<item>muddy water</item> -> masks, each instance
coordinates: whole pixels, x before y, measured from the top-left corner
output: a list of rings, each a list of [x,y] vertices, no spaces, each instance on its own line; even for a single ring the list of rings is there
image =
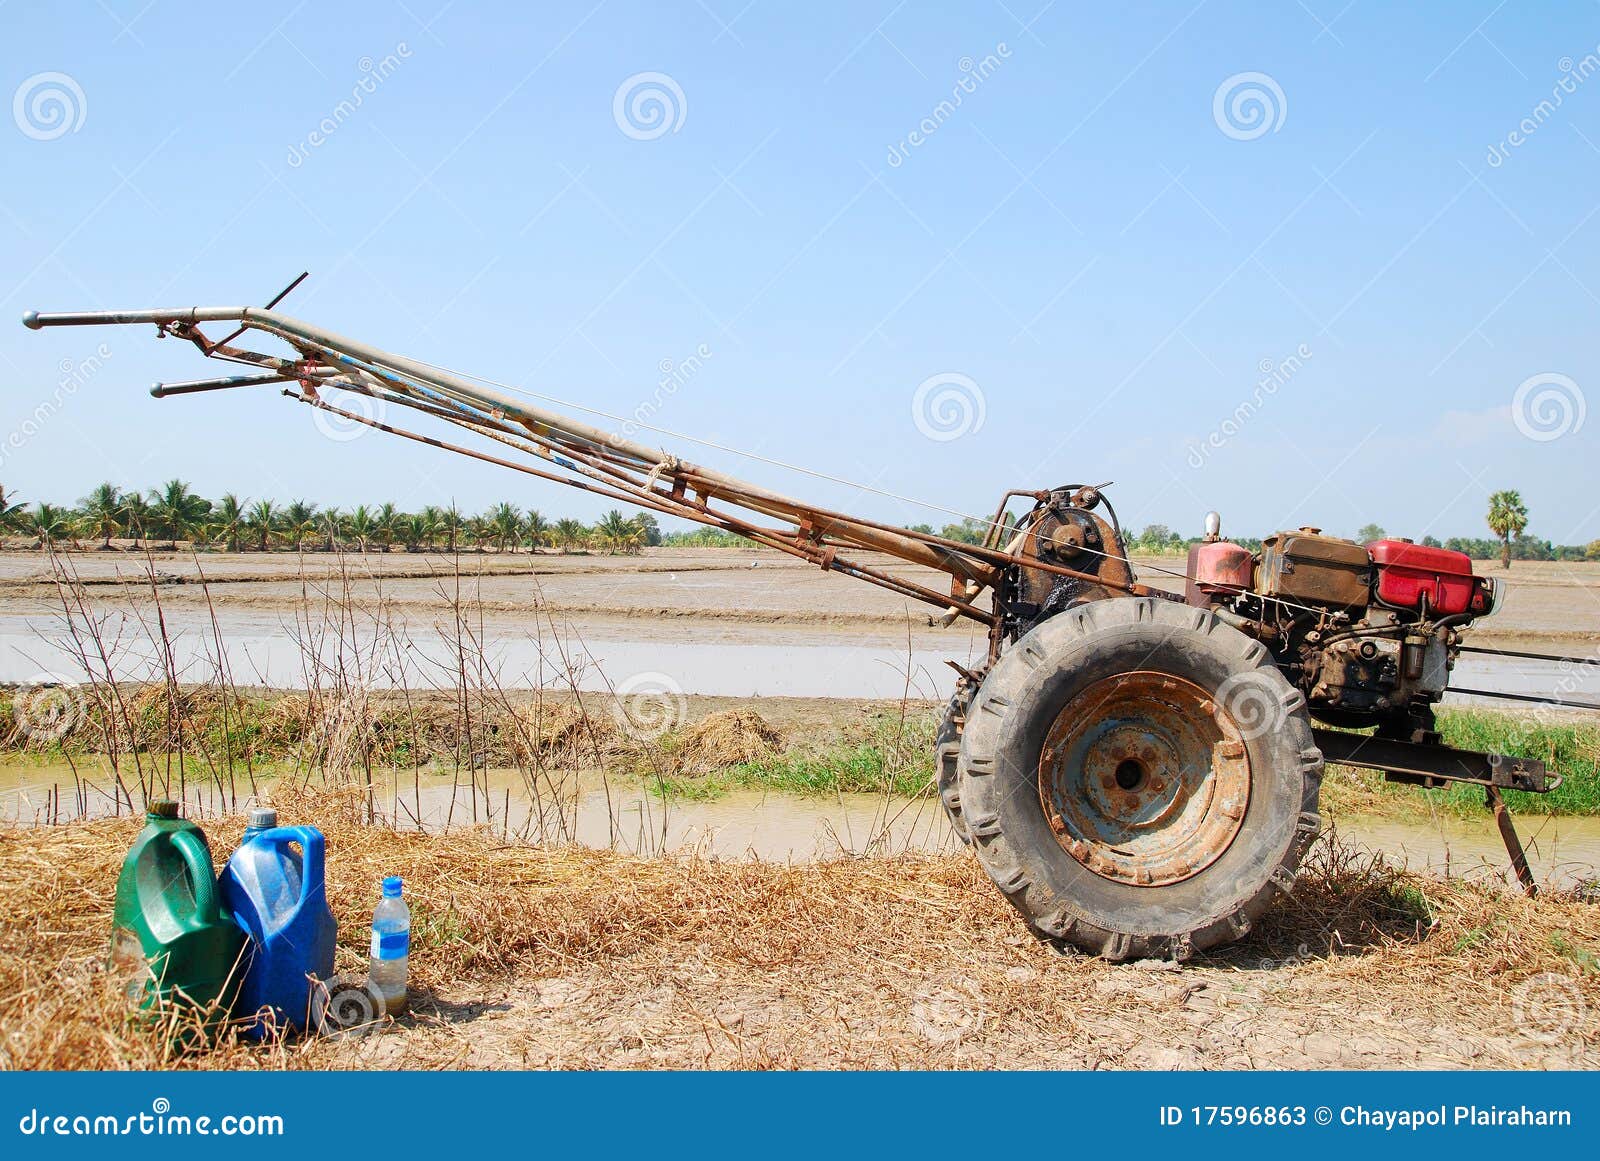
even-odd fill
[[[722,857],[801,862],[838,855],[952,851],[960,846],[937,803],[856,793],[817,797],[739,790],[711,800],[663,799],[632,778],[605,780],[593,773],[530,793],[522,773],[508,770],[478,771],[475,778],[389,772],[371,800],[379,817],[401,828],[488,827],[511,838],[578,843],[644,854],[697,852]],[[79,762],[77,779],[66,765],[0,764],[0,820],[30,825],[117,814],[112,776],[103,762]],[[190,767],[185,797],[191,816],[202,817],[230,808],[229,798],[204,783],[205,774]],[[233,802],[241,806],[249,792],[241,777]],[[132,801],[141,802],[140,790],[133,785]],[[168,793],[178,797],[175,778]]]
[[[1453,818],[1419,822],[1359,817],[1338,820],[1338,833],[1364,849],[1384,853],[1396,865],[1440,876],[1508,876],[1508,859],[1497,829],[1486,812],[1483,820]],[[1600,817],[1518,816],[1515,823],[1538,881],[1558,887],[1594,882],[1600,875]]]
[[[488,827],[512,839],[568,841],[644,854],[696,852],[726,858],[802,862],[848,854],[947,853],[961,848],[937,804],[856,793],[822,798],[742,790],[711,801],[663,800],[629,779],[605,783],[593,775],[531,796],[520,774],[512,771],[478,772],[475,784],[436,775],[401,773],[374,793],[377,814],[403,828]],[[1496,830],[1487,818],[1398,820],[1356,817],[1337,820],[1340,838],[1414,870],[1440,875],[1503,876],[1508,864]],[[73,772],[65,766],[0,764],[0,820],[31,825],[113,813],[109,774],[103,766],[80,763],[79,773],[93,789],[75,797]],[[1534,870],[1541,882],[1565,887],[1600,878],[1600,818],[1527,816],[1517,820]],[[190,781],[190,813],[197,817],[214,814],[227,805],[214,791]]]
[[[953,690],[955,676],[946,659],[971,667],[981,661],[986,644],[971,631],[958,628],[936,637],[922,633],[911,644],[888,633],[819,628],[798,634],[791,628],[757,625],[675,628],[667,634],[648,621],[580,625],[557,634],[532,630],[527,622],[501,619],[484,624],[487,668],[504,688],[573,687],[588,692],[619,688],[642,676],[689,694],[741,697],[944,698]],[[226,665],[236,683],[277,688],[305,688],[308,672],[359,674],[367,687],[424,689],[454,683],[459,661],[456,646],[432,625],[414,624],[399,637],[355,627],[336,632],[317,625],[309,633],[283,614],[220,610]],[[1457,686],[1600,702],[1600,665],[1577,667],[1470,654],[1461,659],[1451,680]],[[84,675],[72,647],[51,619],[0,613],[0,682],[81,681]],[[166,614],[174,661],[182,680],[201,682],[215,678],[215,637],[203,610],[173,609]],[[162,659],[136,624],[124,625],[112,664],[119,679],[161,680]],[[1485,700],[1451,693],[1445,704],[1475,704]]]
[[[526,801],[492,802],[492,796],[477,795],[480,818],[494,811],[488,825],[514,835],[562,837],[575,834],[579,842],[640,853],[687,853],[798,863],[843,855],[890,854],[912,851],[946,854],[960,848],[939,806],[931,801],[908,802],[855,793],[825,799],[749,791],[735,792],[711,801],[664,800],[632,789],[607,795],[590,789],[579,799],[575,820],[569,807],[565,821],[556,821],[548,809],[542,821]],[[423,818],[430,829],[443,825],[454,800],[454,823],[470,817],[472,794],[464,786],[452,795],[449,788],[423,791]],[[407,825],[415,812],[404,798],[399,804],[400,825]]]
[[[559,635],[533,632],[526,622],[490,622],[484,630],[488,668],[505,688],[569,687],[593,693],[623,686],[638,675],[663,676],[686,694],[747,697],[943,698],[953,689],[955,676],[945,659],[972,665],[982,654],[985,644],[968,631],[952,630],[938,650],[911,646],[887,633],[816,632],[796,641],[794,632],[754,626],[679,629],[663,639],[643,620],[639,624],[584,626]],[[230,611],[222,613],[224,652],[228,673],[240,684],[280,688],[306,688],[308,672],[360,674],[368,687],[425,689],[454,682],[458,668],[457,646],[432,626],[413,626],[403,640],[358,628],[331,632],[317,625],[309,635],[285,616]],[[73,648],[50,619],[0,613],[0,682],[81,681],[85,675]],[[174,663],[182,681],[212,680],[217,670],[215,639],[202,611],[172,610],[166,616]],[[161,680],[163,659],[137,625],[127,625],[121,635],[112,668],[121,680]]]

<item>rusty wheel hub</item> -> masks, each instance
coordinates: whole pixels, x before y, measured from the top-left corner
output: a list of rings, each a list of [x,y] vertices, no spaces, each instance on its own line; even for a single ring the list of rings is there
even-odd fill
[[[1042,805],[1061,846],[1090,871],[1115,881],[1153,887],[1185,880],[1210,865],[1226,851],[1238,833],[1249,801],[1251,763],[1238,728],[1201,687],[1185,679],[1152,671],[1136,671],[1101,680],[1082,690],[1064,706],[1047,736],[1040,760],[1039,783]]]

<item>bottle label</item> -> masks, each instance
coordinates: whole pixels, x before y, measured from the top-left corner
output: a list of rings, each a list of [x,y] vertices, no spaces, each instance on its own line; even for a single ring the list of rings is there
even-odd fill
[[[409,949],[409,929],[403,931],[383,933],[373,930],[371,940],[371,957],[375,959],[397,959],[407,957]]]

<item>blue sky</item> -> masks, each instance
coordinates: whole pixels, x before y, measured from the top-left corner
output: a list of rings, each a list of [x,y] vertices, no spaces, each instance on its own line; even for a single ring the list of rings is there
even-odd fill
[[[1440,3],[1403,11],[1367,0],[1275,4],[765,3],[280,5],[222,9],[169,1],[0,5],[0,96],[13,96],[0,136],[0,312],[263,301],[304,268],[312,277],[282,309],[389,348],[623,414],[658,398],[656,424],[960,511],[988,511],[1006,487],[1109,480],[1124,523],[1197,531],[1209,506],[1239,535],[1310,522],[1347,535],[1370,519],[1399,534],[1482,535],[1486,493],[1519,487],[1540,535],[1571,544],[1600,537],[1600,418],[1585,414],[1599,383],[1600,5]],[[0,326],[0,482],[29,500],[74,501],[102,478],[141,487],[178,475],[200,490],[336,504],[514,501],[550,514],[595,515],[588,497],[382,436],[334,443],[271,389],[155,402],[148,382],[210,373],[195,351],[136,330],[32,332]],[[676,451],[774,486],[884,518],[942,523],[941,513],[659,437]],[[662,394],[659,367],[710,352],[681,387]],[[924,406],[949,390],[971,406],[918,422],[919,385]],[[61,365],[96,356],[95,370],[63,393]],[[631,121],[628,98],[643,87],[666,97]],[[1267,390],[1260,368],[1289,366]]]

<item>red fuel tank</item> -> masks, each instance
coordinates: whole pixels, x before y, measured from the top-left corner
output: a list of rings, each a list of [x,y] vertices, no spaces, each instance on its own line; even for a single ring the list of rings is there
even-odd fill
[[[1189,551],[1185,597],[1188,604],[1204,607],[1218,596],[1251,590],[1254,580],[1254,558],[1249,550],[1238,544],[1219,540],[1192,545]]]
[[[1377,597],[1382,604],[1405,609],[1421,609],[1425,599],[1430,614],[1452,615],[1470,612],[1481,614],[1489,612],[1492,598],[1489,586],[1473,574],[1471,559],[1464,553],[1392,539],[1370,541],[1366,546],[1377,567]]]

